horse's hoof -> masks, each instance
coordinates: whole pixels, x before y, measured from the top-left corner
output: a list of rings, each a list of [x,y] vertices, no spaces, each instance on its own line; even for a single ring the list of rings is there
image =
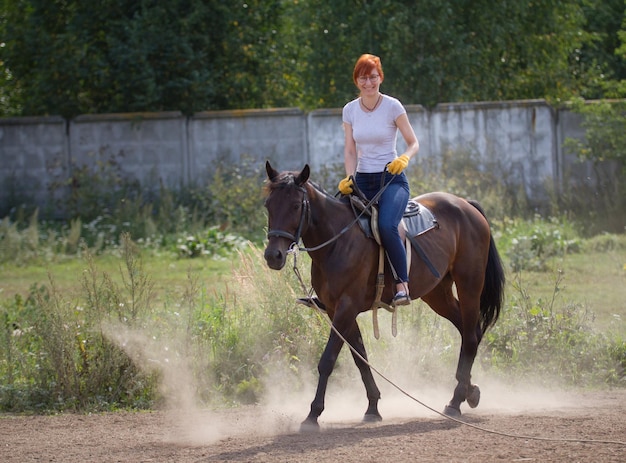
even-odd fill
[[[469,389],[468,394],[466,398],[467,404],[468,404],[470,408],[476,408],[478,405],[480,401],[480,390],[478,386],[476,385],[471,385]]]
[[[320,427],[317,421],[315,420],[307,419],[301,423],[300,428],[300,433],[315,433],[320,431]]]
[[[449,405],[447,405],[444,409],[443,414],[449,417],[457,418],[461,416],[461,413],[460,408],[453,407]]]
[[[365,414],[362,421],[365,423],[371,423],[378,422],[382,421],[382,416],[379,414],[373,414],[369,413],[371,414]]]

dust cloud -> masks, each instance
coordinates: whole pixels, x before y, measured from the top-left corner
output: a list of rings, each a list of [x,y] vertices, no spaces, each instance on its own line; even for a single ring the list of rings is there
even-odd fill
[[[126,352],[136,364],[148,370],[157,369],[161,377],[161,391],[164,398],[168,421],[166,441],[189,445],[206,445],[222,440],[246,436],[273,436],[297,432],[301,421],[306,417],[317,383],[314,365],[295,372],[287,367],[278,366],[262,379],[266,394],[256,406],[220,407],[213,409],[203,406],[197,396],[192,372],[184,357],[173,355],[176,340],[158,340],[138,330],[112,325],[106,328],[107,336]],[[408,330],[394,339],[366,340],[370,362],[379,373],[374,375],[382,394],[379,409],[385,423],[396,423],[419,418],[445,419],[439,414],[450,399],[455,385],[454,376],[455,365],[436,363],[428,340],[416,341],[416,334]],[[512,413],[529,413],[562,408],[575,405],[574,397],[559,389],[533,385],[528,377],[523,384],[514,384],[502,378],[495,378],[475,367],[473,377],[481,388],[481,404],[473,411],[464,404],[461,411],[466,415]],[[344,347],[338,361],[337,367],[329,381],[324,412],[318,421],[323,429],[359,425],[367,406],[365,391],[348,349]],[[458,352],[458,346],[449,347]]]

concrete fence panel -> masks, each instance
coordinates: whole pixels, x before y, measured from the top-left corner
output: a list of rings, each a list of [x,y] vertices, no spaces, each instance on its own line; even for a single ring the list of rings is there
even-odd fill
[[[186,118],[180,112],[115,114],[79,116],[71,122],[69,134],[70,157],[73,167],[92,166],[99,162],[105,162],[112,159],[120,163],[120,169],[131,178],[136,179],[145,187],[151,189],[158,189],[160,180],[168,187],[179,188],[188,182],[188,166],[186,124]]]
[[[530,197],[542,196],[546,180],[552,181],[555,177],[555,163],[556,145],[555,128],[556,120],[554,110],[543,101],[525,101],[523,102],[511,102],[438,105],[432,115],[432,139],[431,148],[434,153],[443,153],[447,151],[475,153],[483,166],[487,166],[501,176],[507,176],[507,181],[523,185]]]
[[[10,207],[17,206],[23,203],[47,204],[49,197],[49,188],[52,182],[66,178],[68,174],[67,122],[61,117],[34,117],[32,118],[10,118],[0,119],[0,216],[6,215]]]
[[[189,140],[191,165],[190,181],[203,183],[203,177],[211,177],[210,169],[219,163],[262,162],[269,158],[282,169],[295,169],[308,160],[306,137],[306,121],[304,113],[298,109],[288,108],[284,109],[203,112],[195,114],[189,121]]]

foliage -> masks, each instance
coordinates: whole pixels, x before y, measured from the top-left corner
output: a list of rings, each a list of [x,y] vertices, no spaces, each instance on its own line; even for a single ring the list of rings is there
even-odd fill
[[[524,270],[545,271],[549,269],[548,262],[554,257],[561,257],[568,253],[578,253],[581,249],[581,241],[571,224],[556,219],[544,220],[536,216],[532,221],[514,220],[507,220],[500,224],[500,233],[508,238],[501,238],[501,251],[507,255],[512,270],[517,273]]]
[[[260,193],[266,176],[265,169],[257,162],[244,156],[241,160],[233,165],[226,162],[216,162],[217,166],[214,171],[212,180],[206,187],[206,210],[211,211],[210,218],[211,223],[216,223],[240,233],[258,239],[266,224],[265,216],[263,212],[263,199]]]
[[[178,254],[182,257],[188,257],[192,258],[196,257],[205,256],[224,257],[230,255],[235,251],[242,248],[247,242],[238,236],[230,234],[226,234],[219,230],[218,226],[212,226],[203,235],[189,235],[184,238],[179,238],[177,246]]]
[[[80,220],[71,221],[67,224],[58,225],[43,221],[39,221],[39,215],[37,210],[27,219],[19,214],[16,221],[12,221],[10,217],[5,217],[0,223],[0,260],[4,262],[15,262],[25,265],[37,262],[47,262],[58,258],[62,255],[76,255],[81,241],[81,224]]]
[[[351,75],[353,63],[364,51],[381,55],[387,75],[383,88],[407,104],[433,105],[444,102],[543,98],[562,102],[575,95],[586,98],[623,97],[626,66],[623,52],[625,4],[620,0],[581,0],[494,2],[483,0],[428,0],[415,3],[404,0],[333,1],[250,0],[245,2],[157,1],[104,0],[95,5],[75,0],[6,0],[0,8],[0,30],[4,41],[0,45],[0,112],[1,116],[60,114],[66,117],[90,113],[179,110],[188,115],[201,110],[293,106],[306,108],[339,107],[356,94]]]
[[[619,235],[605,233],[597,235],[585,241],[584,251],[588,250],[606,252],[615,250],[626,249],[626,234]]]
[[[167,297],[159,310],[154,305],[152,284],[134,244],[124,236],[120,269],[121,285],[110,275],[99,271],[89,253],[85,253],[85,268],[81,281],[81,291],[73,296],[57,289],[52,275],[48,284],[32,288],[27,300],[18,297],[1,305],[2,325],[0,344],[0,409],[14,411],[85,410],[107,410],[122,407],[140,408],[157,406],[161,400],[180,399],[179,380],[188,381],[189,395],[205,403],[258,401],[264,387],[263,380],[274,365],[284,365],[292,374],[311,367],[300,360],[299,356],[314,357],[320,355],[324,340],[313,313],[303,310],[283,311],[294,302],[293,280],[286,280],[277,272],[267,272],[259,251],[253,249],[249,255],[240,254],[242,264],[232,278],[239,291],[209,296],[199,283],[198,276],[190,273],[182,294]]]
[[[265,218],[261,191],[266,172],[258,165],[245,157],[233,167],[218,161],[206,185],[196,185],[177,191],[167,189],[161,183],[158,193],[142,188],[122,171],[122,158],[102,152],[92,164],[75,168],[68,179],[59,178],[51,187],[50,203],[45,208],[64,210],[70,220],[66,222],[40,219],[38,209],[29,216],[26,206],[16,209],[14,214],[0,221],[0,256],[3,260],[25,264],[59,259],[61,255],[72,256],[80,252],[82,242],[94,252],[118,248],[121,234],[128,233],[143,247],[155,249],[169,249],[182,257],[213,256],[225,256],[240,248],[247,239],[262,240],[264,236]],[[55,203],[56,191],[70,188],[69,200],[62,204]]]
[[[80,185],[93,185],[76,189],[75,202],[96,217],[86,222],[81,215],[63,225],[39,220],[38,214],[19,210],[14,221],[6,217],[0,224],[0,260],[29,268],[64,259],[83,259],[84,266],[71,290],[59,288],[52,274],[45,283],[36,284],[27,293],[0,302],[0,410],[23,411],[78,410],[107,410],[121,407],[144,408],[187,398],[204,404],[257,402],[278,383],[296,391],[315,373],[315,365],[327,339],[328,327],[314,312],[293,303],[305,291],[293,272],[268,272],[261,251],[253,245],[247,250],[235,229],[259,241],[265,222],[260,193],[263,175],[253,163],[240,162],[233,168],[218,162],[211,184],[179,192],[162,189],[157,200],[149,192],[121,188],[124,182],[114,163],[103,163],[81,170]],[[439,164],[415,163],[408,172],[413,192],[447,190],[468,197],[479,198],[489,215],[501,255],[517,275],[507,289],[508,300],[496,327],[487,333],[479,364],[498,374],[512,373],[516,379],[538,370],[543,377],[556,376],[569,385],[624,385],[624,338],[609,331],[599,333],[593,329],[593,313],[584,304],[559,302],[563,282],[557,280],[552,298],[532,296],[536,289],[521,279],[528,272],[541,271],[545,280],[546,270],[572,253],[594,251],[617,257],[612,266],[623,272],[619,252],[626,247],[623,235],[603,234],[586,240],[580,237],[578,224],[564,213],[549,219],[536,215],[528,218],[523,195],[507,185],[507,173],[478,166],[471,151],[447,153]],[[432,376],[451,375],[457,358],[458,335],[445,320],[427,310],[413,310],[402,315],[402,330],[407,333],[403,344],[379,343],[369,351],[372,357],[394,370],[399,356],[416,362],[416,382],[424,372]],[[193,266],[201,259],[231,257],[234,269],[223,290],[203,284],[204,277],[190,267],[186,281],[167,285],[157,297],[150,272],[157,269],[144,267],[140,251],[148,248],[151,253],[194,257]],[[105,253],[119,260],[119,274],[103,272],[94,264],[93,253]],[[339,167],[327,166],[319,172],[324,183],[335,189]],[[353,364],[348,353],[341,359],[335,377],[343,377],[342,363]],[[368,346],[373,345],[368,322],[363,320],[363,330]],[[306,282],[307,255],[298,260]],[[344,376],[353,376],[354,369],[348,368]]]
[[[570,59],[582,45],[586,35],[581,33],[585,19],[577,1],[546,2],[485,2],[450,0],[413,3],[400,1],[335,2],[330,3],[318,0],[294,4],[293,13],[303,25],[294,38],[303,57],[303,77],[313,91],[304,95],[304,107],[334,107],[343,105],[356,91],[351,79],[352,65],[361,53],[368,52],[381,55],[388,78],[383,85],[387,92],[400,98],[403,102],[431,106],[440,102],[537,98],[560,99],[577,93],[575,60]]]
[[[626,125],[626,101],[604,101],[587,103],[579,99],[573,102],[573,110],[584,116],[582,125],[585,130],[585,140],[570,140],[569,147],[579,156],[583,159],[598,162],[611,160],[616,161],[622,175],[626,174],[626,135],[623,129]]]
[[[2,317],[2,352],[0,370],[3,385],[0,389],[0,408],[7,411],[88,410],[98,410],[119,407],[145,408],[153,403],[157,389],[158,374],[151,372],[143,373],[123,351],[106,337],[103,331],[103,322],[113,316],[122,323],[132,325],[146,318],[151,289],[149,278],[143,270],[130,240],[125,236],[122,274],[125,282],[122,287],[117,286],[108,275],[100,275],[87,254],[87,267],[81,279],[84,301],[73,300],[58,289],[51,275],[47,285],[34,286],[25,299],[19,296],[0,306]]]
[[[582,7],[586,20],[586,31],[590,40],[586,41],[579,55],[580,72],[586,73],[588,69],[593,69],[594,74],[580,80],[583,87],[580,96],[589,100],[607,98],[623,98],[626,94],[626,14],[623,0],[596,0],[598,1],[583,2]]]
[[[14,411],[89,410],[109,410],[121,407],[142,408],[196,402],[200,404],[232,404],[258,402],[273,390],[300,390],[315,374],[315,365],[325,345],[329,327],[315,312],[294,302],[304,292],[294,272],[268,272],[260,249],[253,246],[239,254],[225,290],[217,292],[203,285],[201,276],[190,269],[182,288],[170,288],[156,300],[153,283],[135,244],[125,234],[119,251],[119,276],[100,271],[88,249],[83,252],[84,266],[75,291],[60,291],[52,274],[46,284],[33,286],[28,295],[0,302],[1,329],[0,334],[0,409]],[[508,298],[499,322],[485,335],[477,365],[509,380],[533,378],[575,386],[623,385],[626,377],[626,351],[623,337],[610,331],[593,330],[594,314],[583,304],[560,303],[564,274],[557,273],[552,297],[535,299],[522,271],[517,273],[507,288]],[[398,364],[398,357],[414,363],[412,381],[429,382],[444,375],[452,378],[457,355],[458,334],[448,322],[423,306],[400,313],[399,338],[389,342],[384,331],[381,341],[372,340],[370,317],[359,319],[371,359],[393,377],[406,374],[406,362]],[[356,376],[349,353],[343,352],[334,378],[343,381]],[[305,254],[298,263],[302,271],[311,263]],[[381,314],[381,324],[384,328],[386,315]]]
[[[571,304],[557,305],[563,274],[557,273],[552,298],[548,300],[534,300],[523,282],[523,272],[518,272],[510,288],[514,291],[506,308],[506,315],[485,335],[484,342],[486,349],[481,361],[484,366],[503,373],[511,380],[533,376],[549,384],[556,380],[563,384],[585,385],[603,382],[612,385],[625,384],[626,378],[624,342],[617,333],[599,332],[593,329],[594,314],[582,304]]]
[[[13,106],[20,107],[22,115],[58,114],[69,117],[85,113],[179,110],[187,114],[202,110],[252,107],[264,100],[261,106],[281,104],[281,92],[274,92],[276,84],[285,82],[280,74],[281,48],[276,42],[282,10],[281,1],[250,0],[244,3],[188,1],[142,2],[123,0],[108,0],[93,4],[77,1],[53,1],[31,0],[26,2],[8,1],[3,3],[1,13],[4,42],[0,59],[12,78],[4,81],[11,90],[15,90]]]

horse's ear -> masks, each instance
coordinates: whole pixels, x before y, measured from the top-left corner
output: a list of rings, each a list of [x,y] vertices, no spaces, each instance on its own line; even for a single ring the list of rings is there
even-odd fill
[[[306,164],[295,180],[295,183],[299,186],[301,186],[305,184],[309,178],[310,174],[310,168],[308,164]]]
[[[268,177],[270,181],[274,181],[278,176],[279,172],[272,167],[268,159],[266,162],[266,170]]]

